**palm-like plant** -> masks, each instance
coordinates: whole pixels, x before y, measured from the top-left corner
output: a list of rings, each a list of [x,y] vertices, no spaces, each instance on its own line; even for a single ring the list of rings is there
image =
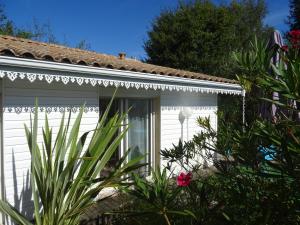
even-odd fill
[[[141,158],[137,158],[125,164],[127,153],[121,159],[115,169],[108,177],[104,178],[99,177],[100,173],[116,150],[127,131],[128,127],[119,132],[126,114],[117,114],[109,119],[107,118],[111,102],[102,117],[101,117],[94,130],[85,133],[79,137],[80,127],[84,107],[82,107],[73,125],[70,126],[71,112],[67,120],[63,114],[57,136],[53,142],[52,130],[49,126],[47,115],[45,121],[45,125],[42,131],[43,135],[43,143],[40,147],[37,142],[38,128],[38,112],[37,103],[35,109],[34,118],[31,122],[31,126],[29,129],[25,124],[25,129],[31,156],[31,179],[32,193],[34,201],[34,224],[39,225],[56,225],[79,224],[81,215],[86,208],[90,206],[95,198],[103,188],[110,187],[117,187],[125,180],[124,175],[140,167],[138,163]],[[13,207],[8,202],[0,201],[0,210],[11,217],[16,223],[24,225],[29,225],[33,224]],[[89,143],[85,143],[89,134],[91,135],[91,139]]]

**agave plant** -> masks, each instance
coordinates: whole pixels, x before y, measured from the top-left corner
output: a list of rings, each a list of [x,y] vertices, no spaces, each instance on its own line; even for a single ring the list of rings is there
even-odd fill
[[[30,128],[25,125],[25,129],[31,156],[31,184],[34,203],[34,221],[33,223],[20,213],[11,205],[8,202],[0,201],[0,210],[12,218],[17,224],[26,225],[36,224],[37,225],[71,225],[79,224],[81,216],[84,210],[92,204],[101,190],[107,187],[117,187],[125,181],[124,175],[138,168],[143,165],[137,164],[142,158],[137,158],[126,163],[128,151],[120,160],[114,171],[108,177],[102,178],[99,175],[116,150],[127,131],[128,127],[119,132],[126,114],[115,114],[112,118],[108,119],[108,114],[112,101],[101,117],[94,130],[87,132],[80,136],[80,126],[84,107],[81,107],[80,111],[73,125],[70,125],[71,113],[67,119],[63,114],[59,129],[54,141],[52,130],[49,126],[47,115],[46,116],[44,128],[42,129],[43,139],[43,145],[37,144],[38,128],[38,110],[36,102],[35,112]],[[87,139],[88,135],[92,135],[88,144]]]

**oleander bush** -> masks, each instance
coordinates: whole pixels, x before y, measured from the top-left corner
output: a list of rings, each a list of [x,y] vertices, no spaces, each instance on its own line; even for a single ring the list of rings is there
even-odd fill
[[[217,132],[211,127],[209,118],[199,118],[197,122],[202,131],[194,136],[190,142],[180,142],[169,149],[165,149],[161,151],[162,158],[167,161],[167,168],[171,177],[163,183],[171,183],[168,189],[168,193],[176,193],[173,197],[172,204],[166,206],[165,211],[185,212],[181,214],[171,214],[167,222],[157,215],[157,212],[141,216],[131,214],[131,221],[121,220],[127,217],[121,216],[117,222],[124,224],[144,224],[140,221],[148,221],[148,224],[182,224],[205,225],[254,225],[258,224],[265,225],[282,224],[293,225],[300,224],[300,51],[300,31],[289,32],[289,45],[281,48],[277,46],[270,47],[268,43],[255,40],[247,51],[237,52],[232,54],[241,72],[238,76],[238,80],[247,91],[247,97],[258,104],[246,105],[249,111],[254,110],[251,116],[244,125],[239,121],[232,121],[220,120]],[[130,202],[125,207],[134,211],[137,205],[140,210],[148,209],[147,191]],[[141,178],[133,183],[133,191],[139,191],[141,185],[145,187]],[[214,170],[206,174],[204,169],[213,161]],[[186,172],[182,174],[176,174],[173,169],[176,165]],[[164,195],[156,195],[157,201],[162,201]],[[196,155],[201,155],[203,160],[194,161]],[[276,54],[279,61],[273,64],[272,59]],[[155,181],[152,185],[155,191],[156,185]],[[179,181],[183,181],[184,186],[180,185]],[[271,107],[276,109],[272,114]],[[273,98],[275,92],[278,98]],[[177,185],[173,185],[177,180]]]

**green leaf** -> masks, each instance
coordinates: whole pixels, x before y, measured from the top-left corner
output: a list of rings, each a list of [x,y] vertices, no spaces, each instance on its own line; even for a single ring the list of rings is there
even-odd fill
[[[0,201],[0,210],[5,213],[5,214],[9,216],[17,223],[21,225],[33,225],[27,218],[22,215],[12,206],[8,203],[1,200]]]

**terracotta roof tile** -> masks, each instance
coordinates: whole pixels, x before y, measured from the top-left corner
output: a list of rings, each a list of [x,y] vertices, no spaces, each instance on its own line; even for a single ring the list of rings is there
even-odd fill
[[[12,56],[26,58],[31,58],[39,60],[44,60],[57,62],[74,64],[115,69],[163,75],[187,78],[191,79],[206,80],[227,83],[236,83],[236,81],[224,78],[206,75],[206,74],[192,72],[164,67],[145,63],[131,59],[121,59],[115,56],[101,54],[94,52],[52,44],[45,43],[9,36],[0,35],[0,55]]]

